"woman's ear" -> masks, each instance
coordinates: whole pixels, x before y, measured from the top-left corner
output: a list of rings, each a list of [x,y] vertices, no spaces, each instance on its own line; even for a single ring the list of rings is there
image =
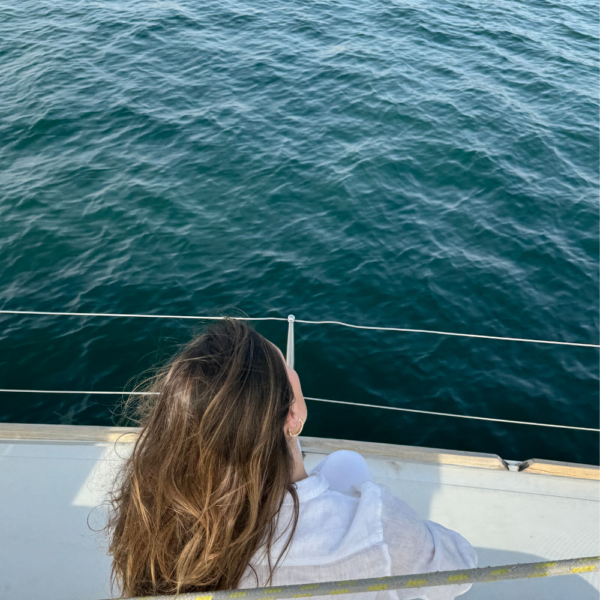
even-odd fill
[[[301,428],[302,424],[300,420],[299,416],[296,411],[294,405],[292,405],[289,410],[284,428],[285,435],[289,437],[289,430],[293,434]]]

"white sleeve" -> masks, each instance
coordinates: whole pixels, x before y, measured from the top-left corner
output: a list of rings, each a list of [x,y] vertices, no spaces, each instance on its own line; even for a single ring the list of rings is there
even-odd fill
[[[395,497],[386,488],[382,487],[382,523],[384,539],[388,547],[391,560],[392,575],[400,575],[475,568],[477,562],[477,555],[470,543],[455,531],[450,530],[435,522],[423,520],[403,501]],[[452,600],[470,589],[471,584],[464,584],[396,591],[400,600],[419,598],[426,600]]]

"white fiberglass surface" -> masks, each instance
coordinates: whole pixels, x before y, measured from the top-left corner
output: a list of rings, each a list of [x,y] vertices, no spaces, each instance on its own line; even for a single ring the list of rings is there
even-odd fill
[[[110,597],[109,577],[110,565],[105,538],[91,529],[101,527],[105,516],[102,499],[119,459],[112,444],[93,443],[15,442],[0,445],[0,597],[21,600],[37,597],[46,600],[98,600]],[[480,566],[596,555],[600,554],[598,498],[599,483],[595,481],[464,467],[367,458],[374,478],[407,502],[422,516],[459,531],[477,548]],[[591,574],[475,585],[464,597],[481,600],[531,599],[558,600],[598,600],[598,575]],[[308,453],[305,460],[308,470],[323,458],[323,454]],[[128,445],[118,444],[118,455],[128,452]]]
[[[476,547],[480,567],[600,555],[600,483],[596,481],[509,471],[402,461],[366,457],[374,479],[404,500],[423,518],[433,520],[459,532]],[[493,600],[522,599],[564,600],[570,598],[581,600],[599,600],[600,578],[596,572],[590,574],[474,585],[464,598]],[[306,454],[305,462],[308,470],[322,459],[324,454]]]

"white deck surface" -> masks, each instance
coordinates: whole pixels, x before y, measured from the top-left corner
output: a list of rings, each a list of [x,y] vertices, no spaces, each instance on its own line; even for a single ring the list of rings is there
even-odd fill
[[[110,558],[106,556],[106,540],[88,528],[102,526],[104,513],[100,505],[107,474],[118,459],[111,443],[0,441],[0,599],[5,600],[97,600],[111,597],[109,583]],[[480,566],[600,555],[599,481],[479,468],[378,458],[367,458],[375,479],[411,505],[422,517],[436,521],[461,533],[477,548]],[[582,575],[477,584],[462,599],[594,600],[600,598],[598,573]],[[308,452],[305,461],[308,470],[326,455]]]

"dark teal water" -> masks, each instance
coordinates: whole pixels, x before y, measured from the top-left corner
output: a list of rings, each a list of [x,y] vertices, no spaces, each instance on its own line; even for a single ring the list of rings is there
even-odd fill
[[[96,1],[0,0],[0,307],[6,309],[172,314],[221,314],[234,308],[251,315],[345,320],[352,323],[597,343],[599,327],[599,205],[598,3],[590,1],[421,2],[336,0]],[[598,350],[298,325],[296,365],[307,396],[527,421],[598,427]],[[0,388],[124,390],[132,378],[166,357],[191,334],[190,321],[2,316],[0,320]],[[306,434],[488,452],[510,459],[542,458],[598,463],[598,434],[492,423],[310,403]],[[1,393],[0,418],[6,422],[111,424],[116,398]],[[284,347],[286,323],[270,323],[257,328]]]

